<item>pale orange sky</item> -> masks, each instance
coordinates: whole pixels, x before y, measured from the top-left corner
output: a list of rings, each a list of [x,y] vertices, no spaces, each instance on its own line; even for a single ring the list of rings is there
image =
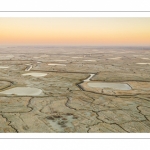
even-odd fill
[[[92,45],[96,44],[97,45],[136,45],[150,45],[150,18],[0,18],[0,44],[53,44],[58,45],[67,44]]]

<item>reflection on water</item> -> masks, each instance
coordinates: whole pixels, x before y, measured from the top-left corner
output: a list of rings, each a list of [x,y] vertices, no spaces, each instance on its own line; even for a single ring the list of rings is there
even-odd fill
[[[21,75],[26,76],[30,75],[36,77],[42,77],[47,75],[47,73],[25,73],[27,74],[23,74]]]
[[[85,61],[97,61],[95,60],[82,60]]]
[[[15,95],[26,95],[33,96],[37,96],[41,94],[42,94],[42,90],[37,88],[25,87],[17,87],[10,89],[0,92],[0,94],[5,94],[10,95],[14,94]]]
[[[87,82],[91,80],[91,78],[96,74],[90,74],[90,76],[86,79],[82,81]]]
[[[63,66],[67,66],[64,64],[55,64],[51,63],[47,65],[52,65],[57,66],[55,65]]]
[[[0,66],[1,70],[2,69],[10,68],[8,66]]]
[[[87,83],[88,85],[88,86],[96,88],[103,88],[101,89],[106,88],[108,88],[118,90],[131,90],[131,88],[128,84],[124,83],[111,83],[97,82],[92,82],[90,83],[91,82]]]
[[[123,57],[116,57],[114,58],[107,58],[109,59],[118,60],[116,59],[121,59]]]
[[[54,61],[68,61],[66,60],[51,60]]]
[[[150,63],[135,63],[138,64],[150,64]]]

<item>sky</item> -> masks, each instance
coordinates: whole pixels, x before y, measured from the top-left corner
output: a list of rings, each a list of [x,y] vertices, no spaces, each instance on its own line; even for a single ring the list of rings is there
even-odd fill
[[[150,45],[150,18],[75,18],[70,18],[0,18],[0,44],[40,44],[61,45]]]

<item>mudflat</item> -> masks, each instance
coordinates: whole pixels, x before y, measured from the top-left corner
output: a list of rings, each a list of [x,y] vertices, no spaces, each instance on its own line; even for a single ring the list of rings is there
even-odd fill
[[[99,133],[101,132],[108,133],[112,132],[117,133],[131,132],[140,133],[150,133],[150,77],[150,48],[148,47],[75,47],[71,47],[33,46],[6,46],[0,47],[0,132],[3,133],[7,132],[32,133],[63,133],[67,132],[78,133]]]

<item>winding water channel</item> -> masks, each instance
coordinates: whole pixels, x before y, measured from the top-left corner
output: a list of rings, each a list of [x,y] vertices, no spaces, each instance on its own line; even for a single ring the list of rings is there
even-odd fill
[[[27,65],[27,69],[26,67],[25,71],[29,71],[33,68],[32,64],[25,64]]]
[[[91,80],[95,75],[96,74],[90,74],[90,75],[91,76],[86,79],[82,81],[87,82]]]

